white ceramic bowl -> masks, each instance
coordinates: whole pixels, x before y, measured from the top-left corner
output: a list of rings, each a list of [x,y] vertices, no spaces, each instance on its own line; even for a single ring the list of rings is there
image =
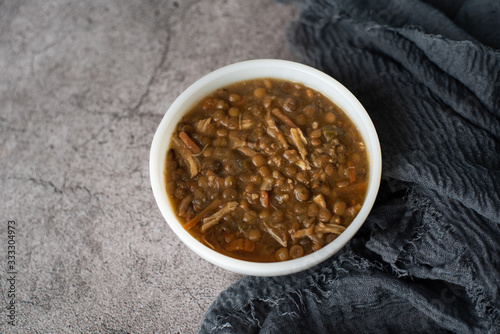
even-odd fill
[[[381,152],[377,133],[369,116],[361,104],[343,85],[324,73],[306,65],[288,61],[263,59],[240,62],[219,69],[201,78],[185,90],[173,103],[164,116],[155,134],[150,151],[150,174],[152,189],[158,206],[164,218],[174,232],[187,246],[201,257],[218,266],[234,272],[247,275],[268,276],[291,274],[311,267],[332,256],[348,242],[363,224],[372,208],[379,188],[381,177]],[[204,97],[219,88],[234,83],[246,80],[266,77],[299,82],[323,94],[340,106],[343,110],[357,126],[365,142],[370,164],[370,176],[366,198],[361,210],[355,219],[344,232],[333,241],[317,251],[300,258],[283,262],[265,263],[257,263],[235,259],[216,252],[199,242],[186,231],[177,220],[166,193],[165,175],[166,155],[171,137],[176,125],[185,113]]]

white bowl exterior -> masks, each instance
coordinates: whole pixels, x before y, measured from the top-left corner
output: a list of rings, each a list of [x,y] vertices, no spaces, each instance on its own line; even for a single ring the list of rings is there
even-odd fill
[[[209,262],[231,271],[245,275],[268,276],[291,274],[311,267],[323,261],[333,255],[351,239],[365,221],[373,205],[378,192],[381,178],[381,167],[382,163],[380,145],[376,131],[370,118],[362,105],[343,85],[324,73],[306,65],[288,61],[263,59],[246,61],[227,66],[210,73],[197,81],[185,90],[174,102],[164,116],[154,136],[150,153],[150,175],[153,193],[160,211],[172,230],[190,249]],[[347,229],[333,241],[319,250],[301,258],[282,262],[266,263],[249,262],[232,258],[221,254],[203,245],[186,231],[177,220],[167,196],[165,178],[166,153],[168,149],[171,136],[177,124],[185,113],[204,97],[217,89],[237,82],[265,77],[299,82],[323,94],[337,104],[349,117],[356,125],[365,142],[370,164],[370,177],[365,201],[361,210]]]

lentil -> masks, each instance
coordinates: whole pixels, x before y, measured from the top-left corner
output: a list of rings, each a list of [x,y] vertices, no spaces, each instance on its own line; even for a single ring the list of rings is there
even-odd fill
[[[276,252],[276,259],[279,261],[284,261],[288,260],[289,256],[289,252],[288,248],[284,247],[279,249]]]

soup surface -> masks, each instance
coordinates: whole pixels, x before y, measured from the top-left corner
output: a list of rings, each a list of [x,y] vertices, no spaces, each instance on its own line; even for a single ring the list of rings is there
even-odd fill
[[[172,137],[167,155],[166,172],[167,192],[175,212],[185,229],[201,242],[216,251],[235,258],[259,262],[273,262],[299,258],[319,249],[336,238],[354,219],[362,206],[367,188],[369,169],[364,143],[356,127],[340,109],[321,94],[299,83],[265,78],[237,83],[221,89],[203,99],[180,120]]]

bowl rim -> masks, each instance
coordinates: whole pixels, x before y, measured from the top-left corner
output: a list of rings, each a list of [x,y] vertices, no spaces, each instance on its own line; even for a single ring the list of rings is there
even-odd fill
[[[181,241],[202,258],[224,269],[244,275],[263,276],[276,276],[294,273],[307,269],[322,262],[336,253],[352,238],[364,223],[374,204],[380,186],[382,167],[382,159],[379,139],[371,118],[356,97],[345,87],[336,80],[327,74],[307,65],[287,60],[269,59],[254,59],[235,63],[222,67],[207,74],[194,82],[177,97],[165,113],[154,135],[150,150],[149,167],[151,185],[155,200],[166,222]],[[367,193],[361,210],[345,231],[334,240],[317,251],[300,258],[281,262],[273,262],[267,263],[239,260],[217,252],[204,245],[185,230],[175,216],[166,193],[165,177],[164,170],[167,152],[171,134],[168,128],[174,129],[179,119],[202,98],[212,92],[226,84],[266,77],[301,82],[322,93],[339,105],[358,128],[367,146],[368,157],[370,165],[370,174]],[[313,86],[310,82],[316,82]]]

